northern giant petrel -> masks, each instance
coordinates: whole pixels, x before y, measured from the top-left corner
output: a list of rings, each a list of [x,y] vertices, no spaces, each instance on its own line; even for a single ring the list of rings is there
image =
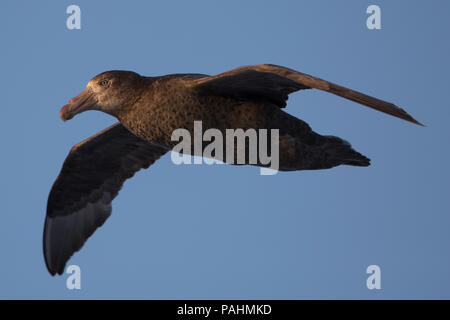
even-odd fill
[[[44,230],[43,243],[46,266],[52,275],[63,273],[66,263],[74,252],[78,251],[93,232],[104,223],[111,213],[111,202],[118,193],[124,181],[142,168],[147,168],[174,146],[171,135],[175,129],[184,128],[192,132],[194,121],[201,120],[203,128],[230,129],[279,129],[279,170],[284,171],[332,168],[339,165],[368,166],[371,160],[352,149],[349,143],[337,137],[318,135],[307,124],[283,111],[289,94],[295,91],[314,88],[332,93],[416,124],[421,124],[402,109],[392,104],[294,70],[274,65],[255,65],[242,67],[214,76],[198,74],[179,74],[156,77],[144,77],[130,71],[110,71],[99,74],[89,81],[84,91],[72,99],[61,109],[60,116],[65,121],[86,110],[100,110],[117,118],[119,122],[78,144],[71,149],[49,194]]]

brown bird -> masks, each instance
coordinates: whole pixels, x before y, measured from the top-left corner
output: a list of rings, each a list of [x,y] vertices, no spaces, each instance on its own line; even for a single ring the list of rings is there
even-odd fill
[[[279,66],[265,64],[241,67],[215,76],[196,74],[178,74],[156,77],[145,77],[131,71],[110,71],[99,74],[89,81],[84,91],[72,99],[61,109],[60,116],[65,121],[86,110],[99,110],[116,117],[119,122],[78,144],[71,149],[49,194],[44,230],[43,243],[46,266],[51,274],[62,274],[69,258],[80,249],[93,232],[104,223],[111,213],[111,202],[117,195],[124,181],[142,168],[147,168],[173,147],[175,142],[171,140],[172,131],[181,127],[193,132],[194,121],[201,120],[204,129],[215,128],[223,132],[227,129],[279,129],[279,170],[284,171],[332,168],[339,165],[368,166],[371,160],[352,149],[349,143],[337,137],[318,135],[304,122],[283,111],[289,94],[295,91],[314,88],[329,92],[416,124],[422,125],[402,109],[392,104],[312,76]]]

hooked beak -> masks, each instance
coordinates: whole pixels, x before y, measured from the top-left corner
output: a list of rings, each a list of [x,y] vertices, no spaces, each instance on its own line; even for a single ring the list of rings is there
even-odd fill
[[[72,119],[76,115],[87,110],[90,110],[97,102],[93,93],[90,89],[86,88],[85,90],[75,97],[69,100],[69,103],[63,106],[60,111],[60,116],[63,121],[66,121]]]

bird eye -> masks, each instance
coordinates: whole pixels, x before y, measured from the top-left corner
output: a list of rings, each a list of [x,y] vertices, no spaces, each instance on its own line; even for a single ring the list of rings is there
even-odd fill
[[[108,80],[104,79],[98,82],[100,83],[97,83],[101,86],[106,86],[108,84]]]

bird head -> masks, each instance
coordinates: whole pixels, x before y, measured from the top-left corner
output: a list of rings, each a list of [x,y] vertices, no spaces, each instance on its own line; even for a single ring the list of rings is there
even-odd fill
[[[84,91],[69,100],[68,104],[62,107],[60,112],[60,116],[63,121],[69,120],[78,114],[88,110],[99,110],[114,116],[117,116],[121,110],[127,106],[129,102],[133,101],[137,94],[137,89],[142,78],[139,74],[129,71],[107,71],[96,76],[89,81]]]

